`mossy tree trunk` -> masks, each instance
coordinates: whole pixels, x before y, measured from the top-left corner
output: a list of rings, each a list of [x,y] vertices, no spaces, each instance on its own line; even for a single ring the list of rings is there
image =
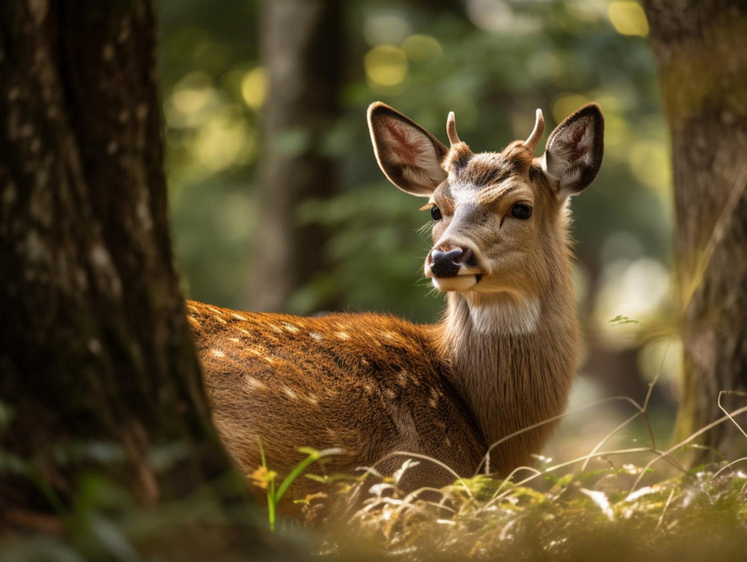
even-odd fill
[[[721,390],[747,391],[747,198],[747,5],[744,0],[647,0],[645,6],[651,29],[651,42],[657,63],[665,112],[670,125],[673,159],[676,219],[676,250],[678,286],[681,299],[685,366],[679,432],[687,435],[723,415],[718,406],[718,395]],[[728,422],[705,435],[704,443],[730,456],[747,445],[747,441],[735,425]],[[745,403],[745,398],[727,397],[723,404],[732,410]]]
[[[168,225],[155,48],[156,24],[151,0],[72,0],[65,2],[11,0],[0,3],[0,359],[1,442],[4,458],[22,459],[23,470],[4,461],[0,478],[0,516],[4,526],[27,520],[22,514],[67,510],[76,500],[82,474],[98,470],[131,492],[143,507],[183,498],[200,487],[209,490],[216,479],[232,472],[232,467],[213,430],[173,260]],[[164,465],[155,463],[153,454],[169,449],[183,452]],[[234,536],[244,545],[259,536],[247,526]],[[104,444],[115,459],[105,463],[95,454]]]
[[[326,234],[320,226],[299,224],[298,207],[304,200],[329,198],[338,191],[337,166],[326,148],[326,140],[338,115],[343,74],[342,0],[264,0],[261,33],[262,59],[269,76],[269,94],[264,116],[264,158],[262,178],[258,194],[259,221],[253,262],[255,266],[249,298],[250,307],[257,310],[304,313],[311,312],[288,301],[295,292],[330,266],[325,257]],[[337,296],[332,286],[331,291],[321,290],[317,293],[316,307],[333,307]]]

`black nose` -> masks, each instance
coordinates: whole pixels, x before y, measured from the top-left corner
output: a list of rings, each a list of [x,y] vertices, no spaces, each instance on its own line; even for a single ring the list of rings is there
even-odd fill
[[[430,261],[430,268],[434,276],[443,278],[454,277],[458,274],[462,260],[464,252],[463,248],[455,248],[451,250],[445,251],[435,249],[431,252]]]

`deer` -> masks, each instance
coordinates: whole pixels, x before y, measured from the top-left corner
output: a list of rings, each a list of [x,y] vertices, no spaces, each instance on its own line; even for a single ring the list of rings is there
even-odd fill
[[[286,471],[305,457],[297,448],[339,449],[319,471],[352,475],[359,467],[371,467],[383,475],[395,474],[409,454],[416,457],[398,481],[402,490],[438,489],[475,474],[492,444],[491,469],[501,476],[532,463],[532,455],[540,452],[558,422],[541,424],[564,413],[579,358],[580,335],[571,276],[572,255],[569,236],[569,200],[593,183],[602,163],[604,119],[599,105],[591,103],[578,109],[551,132],[541,156],[534,156],[546,125],[541,110],[537,109],[535,127],[527,139],[512,142],[501,152],[474,153],[458,136],[453,111],[447,118],[448,148],[421,126],[389,106],[376,101],[366,113],[376,160],[387,179],[404,193],[428,199],[423,209],[431,215],[433,244],[425,260],[424,273],[438,291],[445,293],[446,309],[440,322],[421,326],[387,314],[336,313],[315,317],[236,311],[188,301],[188,317],[193,329],[215,426],[233,459],[246,474],[258,468],[262,458],[272,470]],[[318,483],[301,477],[291,489],[298,498],[314,491]]]

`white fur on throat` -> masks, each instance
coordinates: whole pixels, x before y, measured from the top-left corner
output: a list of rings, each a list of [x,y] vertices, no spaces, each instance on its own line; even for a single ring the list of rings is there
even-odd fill
[[[529,297],[525,299],[503,298],[493,301],[478,300],[471,297],[470,293],[466,293],[465,297],[469,307],[470,318],[474,328],[478,333],[485,334],[519,335],[533,333],[536,329],[541,313],[541,304],[538,297]]]

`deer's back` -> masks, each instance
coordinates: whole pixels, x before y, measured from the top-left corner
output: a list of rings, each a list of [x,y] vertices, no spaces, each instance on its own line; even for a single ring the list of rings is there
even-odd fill
[[[190,301],[189,311],[212,405],[214,421],[233,456],[243,469],[250,471],[260,465],[258,436],[271,467],[283,472],[304,457],[297,449],[305,446],[320,449],[339,447],[343,452],[323,468],[326,473],[349,472],[360,466],[375,466],[384,472],[391,472],[404,462],[402,457],[380,461],[395,450],[431,455],[462,475],[470,476],[486,449],[469,412],[449,380],[447,366],[439,359],[430,329],[389,316],[370,314],[343,314],[306,318],[275,314],[237,312]],[[444,485],[455,478],[436,465],[423,460],[411,485]]]

